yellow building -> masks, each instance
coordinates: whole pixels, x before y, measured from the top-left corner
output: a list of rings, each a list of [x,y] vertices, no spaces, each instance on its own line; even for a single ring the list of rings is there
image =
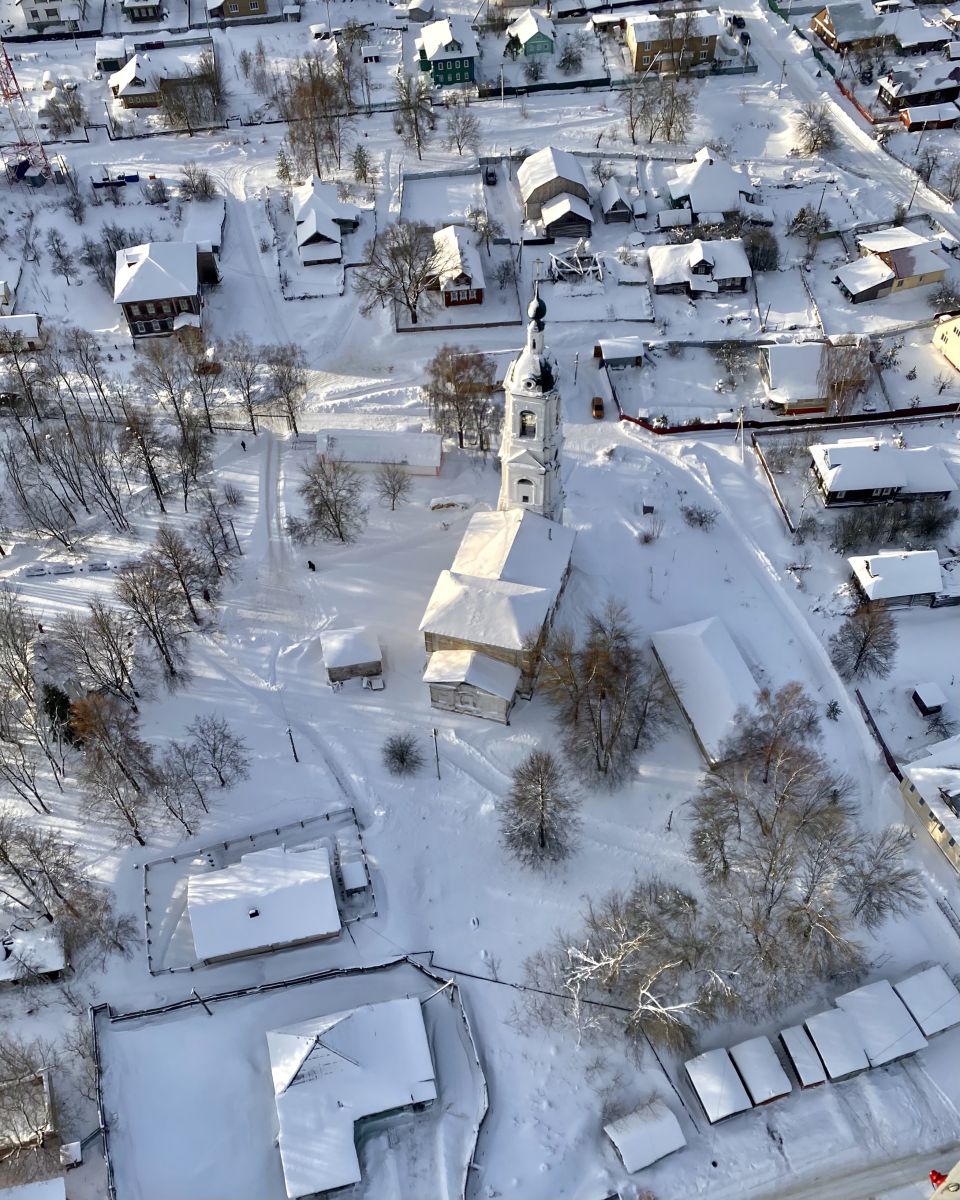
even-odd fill
[[[954,368],[960,370],[960,317],[948,317],[943,319],[936,325],[933,340],[934,344]]]

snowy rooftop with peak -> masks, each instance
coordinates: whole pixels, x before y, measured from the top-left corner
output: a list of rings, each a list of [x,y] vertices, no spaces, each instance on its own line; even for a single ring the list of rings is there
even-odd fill
[[[435,651],[430,655],[423,676],[424,683],[466,684],[489,694],[510,701],[516,694],[520,679],[520,670],[508,664],[500,662],[480,652],[464,650]]]
[[[865,594],[872,601],[912,596],[935,595],[943,589],[942,572],[936,550],[922,551],[886,551],[867,556],[853,556],[847,560],[857,581]]]
[[[320,635],[320,641],[324,662],[327,668],[344,668],[372,662],[379,662],[381,657],[380,647],[375,635],[363,626],[345,629],[326,629]]]
[[[195,243],[177,242],[158,242],[117,250],[114,295],[114,303],[145,302],[192,296],[196,294],[198,286],[197,247]]]
[[[862,438],[833,443],[824,443],[810,446],[809,452],[828,490],[832,492],[851,492],[869,489],[897,488],[908,494],[950,492],[957,486],[937,447],[900,448],[890,443],[881,443],[872,438]]]
[[[538,634],[551,610],[555,596],[549,589],[470,575],[464,575],[445,570],[440,574],[419,627],[421,632],[454,638],[480,645],[495,646],[517,651],[522,649],[530,637]]]
[[[583,168],[579,159],[567,151],[548,146],[528,156],[517,169],[517,181],[522,198],[526,201],[536,189],[557,179],[561,179],[579,184],[587,191],[587,183]]]
[[[560,589],[569,564],[576,536],[574,531],[532,512],[515,508],[475,513],[470,519],[450,569],[461,574],[544,588],[556,594]]]

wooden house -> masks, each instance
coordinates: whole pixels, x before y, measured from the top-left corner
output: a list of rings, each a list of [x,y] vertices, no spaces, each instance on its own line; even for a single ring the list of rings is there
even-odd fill
[[[268,0],[206,0],[207,13],[210,20],[228,22],[250,17],[261,17],[268,14]]]
[[[942,282],[945,276],[947,264],[938,251],[937,243],[903,227],[890,227],[857,237],[860,256],[837,271],[834,281],[852,304],[872,301],[900,291]]]
[[[506,27],[507,49],[526,57],[554,54],[557,35],[552,21],[537,10],[528,8]]]
[[[677,74],[708,67],[716,55],[720,24],[715,14],[704,11],[679,10],[661,15],[649,12],[627,18],[624,39],[634,71]]]
[[[540,218],[543,205],[547,202],[563,195],[576,197],[589,205],[590,196],[585,175],[580,160],[568,151],[547,147],[528,156],[520,165],[517,171],[517,181],[524,207],[524,219],[535,220]]]
[[[902,448],[894,444],[879,442],[872,438],[859,438],[836,443],[823,443],[809,446],[811,468],[824,504],[830,506],[866,504],[927,499],[947,499],[957,486],[937,447]]]
[[[861,3],[856,0],[843,0],[839,3],[830,3],[816,12],[811,19],[810,28],[829,48],[839,53],[846,51],[852,53],[867,51],[884,43],[887,37],[884,26],[884,20],[868,3]]]
[[[753,274],[741,238],[732,239],[708,240],[696,239],[686,244],[650,246],[648,256],[654,291],[660,293],[685,293],[689,295],[708,295],[729,291],[745,292]]]
[[[938,555],[935,550],[910,551],[891,550],[869,555],[858,555],[847,558],[856,592],[865,608],[877,605],[902,607],[920,604],[931,605],[935,597],[944,590],[943,577]]]
[[[902,765],[903,778],[900,787],[902,797],[956,872],[960,875],[960,736],[955,735],[925,749],[915,760]]]
[[[428,686],[432,706],[441,710],[476,716],[508,724],[520,683],[521,673],[518,667],[497,660],[484,653],[470,650],[435,651],[429,658],[422,679]]]
[[[191,243],[160,242],[146,244],[117,251],[114,293],[114,302],[121,306],[131,334],[134,338],[168,336],[186,327],[200,328],[202,304],[198,267],[197,246]]]
[[[630,222],[634,214],[633,207],[627,197],[621,184],[615,177],[611,177],[602,186],[599,197],[599,203],[602,219],[605,224]]]
[[[460,226],[448,225],[433,233],[434,252],[433,263],[433,285],[441,294],[445,307],[480,304],[484,301],[485,283],[481,260],[473,233]]]
[[[421,72],[431,72],[433,85],[438,87],[471,83],[475,82],[475,64],[479,51],[475,34],[463,17],[455,16],[425,23],[415,42]]]
[[[0,355],[14,348],[34,351],[43,347],[48,341],[42,318],[35,314],[20,314],[8,316],[0,316]]]

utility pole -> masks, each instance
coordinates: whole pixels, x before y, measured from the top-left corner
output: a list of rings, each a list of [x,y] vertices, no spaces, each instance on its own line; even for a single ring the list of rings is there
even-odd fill
[[[909,213],[921,182],[920,176],[918,174],[913,192],[907,206],[906,212]]]
[[[577,380],[578,373],[579,359],[579,352],[576,352],[575,355],[574,368],[573,383],[576,384]]]
[[[436,769],[438,781],[441,779],[440,764],[438,745],[438,729],[434,726],[432,731],[435,748]]]
[[[286,733],[290,743],[293,755],[294,761],[298,763],[300,762],[298,755],[293,736],[291,727],[286,727]]]
[[[786,72],[786,61],[784,58],[783,62],[781,75],[778,87],[777,98],[780,99],[782,88],[784,84]]]

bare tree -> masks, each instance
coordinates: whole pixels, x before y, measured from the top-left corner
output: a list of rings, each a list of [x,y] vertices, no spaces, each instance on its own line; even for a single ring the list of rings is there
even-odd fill
[[[181,431],[184,433],[187,409],[186,398],[189,385],[189,380],[185,359],[172,339],[155,338],[148,340],[142,352],[140,379],[148,394],[159,406],[171,408]]]
[[[848,415],[857,399],[866,388],[871,369],[869,344],[866,338],[854,337],[825,342],[823,346],[818,374],[818,388],[821,395],[827,400],[832,414],[840,416]]]
[[[541,866],[569,856],[578,826],[577,806],[571,797],[565,784],[565,774],[559,761],[550,751],[532,751],[513,771],[511,791],[500,803],[500,827],[502,841],[512,855],[527,866]]]
[[[213,360],[214,347],[206,345],[201,339],[185,344],[181,350],[185,367],[186,379],[192,395],[199,398],[203,409],[205,423],[208,432],[213,436],[214,430],[212,422],[211,406],[215,401],[222,388],[220,373],[220,365]]]
[[[925,895],[920,876],[907,862],[912,840],[910,830],[903,827],[890,827],[878,833],[865,836],[860,842],[841,879],[841,887],[852,904],[852,916],[869,930],[876,930],[889,919],[901,917],[922,907]]]
[[[893,617],[884,604],[878,602],[859,608],[844,620],[837,632],[831,637],[829,645],[832,661],[842,677],[848,681],[872,676],[884,678],[890,674],[898,649],[898,637]]]
[[[734,721],[735,732],[723,748],[724,758],[750,758],[759,762],[762,774],[762,783],[768,784],[774,763],[790,748],[811,746],[819,737],[821,726],[817,707],[800,682],[792,681],[774,691],[767,687],[759,689],[752,708],[740,708]]]
[[[146,558],[138,562],[126,564],[117,572],[116,593],[119,603],[133,615],[138,629],[154,647],[169,681],[178,680],[184,673],[186,638],[184,620],[186,609],[180,588],[164,565],[154,559]]]
[[[802,106],[797,122],[798,147],[801,153],[807,156],[813,156],[836,146],[836,132],[829,105],[826,101],[810,101]]]
[[[211,438],[198,414],[186,412],[179,435],[174,438],[172,448],[172,456],[174,461],[182,495],[184,511],[188,511],[189,496],[201,486],[202,477],[209,472],[211,465]]]
[[[118,448],[122,461],[128,461],[147,475],[161,512],[165,514],[164,493],[158,470],[167,446],[167,439],[152,413],[144,409],[139,409],[120,399],[125,420]]]
[[[410,75],[401,71],[395,81],[395,94],[394,129],[405,145],[415,148],[419,159],[422,159],[422,151],[429,142],[434,126],[433,106],[429,79],[423,74]]]
[[[73,550],[81,540],[74,510],[58,489],[51,472],[41,470],[36,461],[26,452],[30,442],[23,440],[0,442],[0,462],[5,470],[6,494],[10,503],[11,515],[18,527],[29,531],[39,537],[48,537],[69,550]]]
[[[196,718],[187,729],[197,750],[198,760],[216,779],[221,788],[230,788],[249,777],[250,761],[244,741],[232,731],[224,718],[216,713]]]
[[[939,188],[951,201],[960,198],[960,159],[953,159],[946,167],[941,174],[938,183]]]
[[[660,79],[659,118],[658,128],[664,139],[669,142],[683,142],[688,138],[696,113],[696,92],[691,82],[684,82],[675,75]]]
[[[446,101],[445,134],[444,145],[447,150],[456,149],[458,154],[462,156],[465,150],[476,151],[480,141],[481,132],[479,118],[471,111],[468,97],[460,93],[452,93]]]
[[[72,278],[78,274],[75,259],[67,244],[57,229],[51,229],[47,231],[46,245],[51,261],[51,269],[54,274],[62,276],[69,288]]]
[[[189,615],[194,624],[199,626],[202,622],[195,606],[210,581],[208,572],[196,551],[178,531],[164,523],[159,526],[149,556],[171,576],[180,590]]]
[[[135,619],[131,613],[116,609],[96,599],[89,603],[88,611],[84,614],[69,611],[59,618],[52,636],[49,658],[63,677],[73,679],[85,692],[101,692],[127,703],[136,713],[139,694],[133,678],[135,662],[134,643]]]
[[[201,164],[194,162],[189,162],[182,165],[179,185],[180,197],[185,200],[198,200],[202,201],[214,198],[218,192],[217,186],[209,169]]]
[[[289,72],[279,98],[281,116],[287,123],[287,140],[299,174],[311,172],[322,174],[328,160],[340,168],[354,122],[352,97],[348,79],[340,69],[329,67],[321,54],[312,52],[297,60]]]
[[[646,133],[648,142],[652,142],[660,126],[661,121],[660,98],[660,80],[648,77],[639,79],[629,79],[619,95],[619,103],[624,113],[624,122],[626,130],[632,144],[637,144],[638,133],[642,131]]]
[[[234,337],[227,342],[223,350],[224,367],[227,381],[238,393],[250,424],[251,432],[257,435],[257,399],[264,372],[264,350],[245,335],[241,334]]]
[[[292,342],[268,348],[266,359],[268,376],[272,395],[279,405],[282,415],[287,419],[295,436],[299,433],[297,419],[302,410],[307,388],[307,375],[306,358],[301,347]]]
[[[492,244],[504,237],[504,229],[501,223],[495,218],[490,216],[486,209],[478,207],[470,209],[466,214],[467,225],[474,232],[481,247],[490,255]]]
[[[399,733],[388,736],[382,747],[382,758],[387,769],[392,775],[401,776],[416,774],[424,764],[424,757],[415,735],[411,733]]]
[[[421,306],[425,308],[436,302],[436,294],[433,290],[436,277],[435,252],[432,229],[423,222],[400,221],[388,226],[367,244],[364,253],[365,262],[354,270],[354,287],[361,298],[361,312],[368,315],[378,304],[385,307],[392,302],[406,309],[412,324],[418,324]]]
[[[298,493],[304,502],[305,514],[303,518],[290,518],[289,525],[291,536],[300,542],[317,538],[346,543],[355,541],[366,525],[367,511],[362,499],[363,485],[359,472],[341,458],[318,458],[303,468],[303,481],[298,488]]]
[[[78,743],[82,748],[81,780],[92,808],[106,818],[120,822],[140,845],[145,844],[144,824],[148,811],[149,788],[153,769],[152,751],[141,736],[137,724],[137,714],[114,698],[93,694],[74,701],[71,707],[71,721]]]
[[[487,425],[492,417],[491,401],[496,387],[495,363],[490,356],[477,351],[465,350],[449,345],[443,345],[427,365],[425,391],[435,428],[444,435],[457,435],[459,447],[464,448],[466,434],[472,426],[477,431],[477,439],[482,449]]]
[[[397,504],[407,500],[412,489],[412,479],[402,464],[392,462],[382,464],[377,471],[374,478],[376,493],[381,502],[390,506],[391,511],[395,511]]]
[[[172,743],[152,768],[150,783],[152,800],[155,805],[190,837],[196,832],[201,811],[207,811],[193,779],[185,768],[184,757]]]

